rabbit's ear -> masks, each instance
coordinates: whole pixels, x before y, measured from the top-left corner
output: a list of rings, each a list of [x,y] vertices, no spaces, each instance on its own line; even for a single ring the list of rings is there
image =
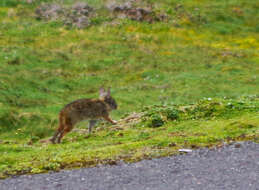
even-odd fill
[[[104,88],[102,86],[99,91],[99,95],[100,97],[104,97],[106,93],[105,92]]]

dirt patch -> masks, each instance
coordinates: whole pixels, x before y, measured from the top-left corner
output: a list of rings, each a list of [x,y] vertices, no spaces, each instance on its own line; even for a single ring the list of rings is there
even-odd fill
[[[82,2],[77,2],[72,5],[67,7],[57,3],[44,3],[37,7],[35,11],[36,17],[37,19],[44,20],[60,21],[64,22],[65,25],[71,26],[82,29],[88,27],[90,24],[90,18],[93,14],[95,10],[86,3]]]
[[[77,2],[71,5],[64,5],[60,3],[54,2],[52,3],[43,3],[36,8],[35,12],[36,18],[40,20],[55,21],[62,21],[65,25],[75,27],[81,29],[86,28],[91,25],[91,18],[96,17],[98,11],[95,10],[86,3],[84,2]],[[135,5],[130,1],[123,4],[111,3],[106,6],[115,18],[126,18],[137,21],[142,22],[147,22],[152,23],[156,21],[165,21],[168,17],[164,14],[158,13],[153,10],[152,6],[143,6]]]
[[[64,7],[63,9],[61,5],[55,3],[51,4],[44,4],[46,3],[42,4],[38,7],[37,7],[35,11],[37,18],[38,19],[52,20],[56,20],[60,18],[64,13]]]
[[[142,22],[143,21],[147,22],[152,23],[156,21],[162,21],[166,19],[168,17],[164,14],[158,14],[151,8],[153,7],[141,7],[133,5],[132,1],[130,1],[123,4],[119,4],[113,3],[108,4],[107,7],[115,16],[115,17],[122,18],[126,18]]]

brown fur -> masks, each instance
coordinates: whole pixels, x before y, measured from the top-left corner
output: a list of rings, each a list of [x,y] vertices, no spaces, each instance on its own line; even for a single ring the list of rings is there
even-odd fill
[[[54,142],[55,144],[56,138],[58,138],[57,142],[60,143],[62,138],[64,137],[64,135],[71,131],[75,125],[77,123],[84,120],[90,120],[89,124],[89,133],[91,132],[91,128],[95,124],[96,120],[102,118],[112,123],[112,124],[116,124],[116,121],[113,121],[109,116],[109,112],[113,110],[113,109],[117,109],[117,105],[115,100],[110,96],[110,89],[106,92],[101,87],[100,92],[100,98],[98,99],[80,99],[75,101],[68,104],[60,111],[59,116],[59,127],[54,135],[51,140],[53,144]]]

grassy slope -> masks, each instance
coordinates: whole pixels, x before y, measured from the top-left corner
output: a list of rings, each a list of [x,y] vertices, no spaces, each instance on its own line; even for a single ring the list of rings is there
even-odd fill
[[[2,154],[0,158],[0,179],[15,174],[38,173],[54,170],[56,171],[64,168],[87,167],[94,166],[98,164],[115,164],[119,160],[123,160],[129,162],[156,157],[171,155],[177,153],[179,148],[189,148],[194,149],[202,147],[212,147],[216,146],[220,147],[225,142],[229,143],[234,141],[251,140],[259,143],[259,98],[251,100],[247,99],[238,101],[228,100],[206,100],[191,106],[157,106],[147,107],[142,114],[134,114],[120,120],[118,126],[108,126],[104,123],[98,127],[93,135],[86,137],[87,129],[78,129],[66,136],[62,144],[54,145],[46,143],[43,144],[38,142],[31,145],[20,141],[4,140],[0,147]],[[164,123],[159,128],[149,124],[158,121]],[[174,120],[169,119],[177,112],[178,119]]]
[[[179,137],[180,146],[164,149],[152,148],[162,143],[164,148],[170,142],[179,142],[172,137],[163,139],[170,130],[178,129],[169,122],[159,129],[145,128],[131,128],[125,129],[127,135],[120,137],[120,132],[101,129],[95,136],[85,139],[76,133],[70,133],[62,146],[43,146],[37,143],[32,146],[25,145],[29,141],[47,137],[51,135],[57,126],[57,115],[60,109],[68,102],[83,97],[96,97],[100,86],[113,86],[112,92],[120,105],[120,109],[112,114],[115,119],[119,119],[126,113],[140,110],[146,105],[176,103],[187,104],[195,102],[204,97],[227,97],[236,98],[243,95],[258,94],[259,87],[259,50],[258,2],[242,0],[216,1],[181,1],[177,0],[155,1],[144,1],[154,4],[155,10],[166,12],[170,18],[168,23],[159,23],[149,24],[126,20],[114,20],[115,25],[110,25],[111,19],[107,19],[108,14],[101,10],[94,22],[95,24],[86,30],[68,29],[56,22],[45,22],[34,19],[33,14],[34,5],[28,5],[16,0],[0,1],[0,80],[0,152],[4,155],[0,161],[0,171],[21,171],[26,167],[28,172],[34,172],[60,168],[71,165],[77,166],[73,163],[97,164],[92,161],[94,157],[109,161],[119,155],[130,155],[128,159],[143,158],[145,151],[158,155],[165,155],[183,145],[184,140],[192,138],[193,131],[188,132],[188,137]],[[219,132],[231,122],[231,118],[218,121],[182,121],[177,126],[184,126],[181,131],[189,130],[187,126],[196,126],[199,131],[203,125],[211,126],[211,131],[205,139],[214,136],[214,127],[222,137],[218,139],[225,139],[230,135]],[[258,126],[258,118],[254,112],[242,113],[242,117],[233,116],[233,121],[248,123],[254,126]],[[103,1],[88,0],[89,4],[102,9]],[[155,137],[148,140],[144,140],[147,133]],[[249,129],[247,133],[254,133],[256,129]],[[135,155],[130,154],[132,150],[137,150]],[[176,11],[179,4],[184,5]],[[204,144],[210,144],[206,140]]]

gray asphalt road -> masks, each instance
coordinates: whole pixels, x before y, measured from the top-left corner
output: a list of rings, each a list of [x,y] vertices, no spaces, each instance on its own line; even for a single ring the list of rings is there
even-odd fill
[[[150,160],[146,160],[132,164],[126,164],[122,163],[115,166],[106,166],[53,173],[28,176],[21,176],[4,180],[0,180],[0,190],[55,190],[144,190],[189,190],[193,189],[202,190],[259,190],[259,144],[248,142],[236,144],[215,150],[202,149],[183,155]]]

